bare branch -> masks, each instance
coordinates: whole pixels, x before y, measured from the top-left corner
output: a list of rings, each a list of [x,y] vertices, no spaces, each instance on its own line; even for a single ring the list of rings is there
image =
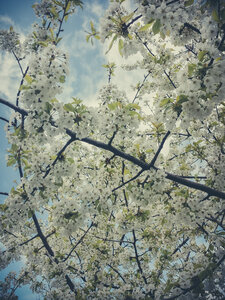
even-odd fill
[[[164,137],[161,142],[157,151],[155,155],[150,163],[150,166],[153,167],[163,147],[165,142],[166,142],[166,140],[170,134],[170,131],[167,131],[166,135]]]
[[[1,117],[0,116],[0,120],[4,121],[8,123],[9,123],[9,120],[5,119],[7,118]]]
[[[156,167],[151,165],[128,154],[112,146],[89,138],[84,138],[80,140],[77,138],[75,133],[68,129],[66,129],[66,133],[74,139],[74,141],[79,141],[84,142],[102,149],[104,149],[111,152],[115,155],[127,160],[140,167],[144,170],[148,170],[152,167],[155,171],[160,169]],[[210,196],[215,196],[220,198],[225,199],[225,192],[222,192],[207,186],[181,177],[182,176],[172,174],[168,172],[165,172],[166,176],[165,178],[166,178],[172,181],[183,185],[194,189],[202,191],[206,193]]]
[[[147,280],[144,274],[141,264],[141,262],[140,262],[137,248],[136,243],[137,241],[135,233],[135,232],[134,228],[132,231],[133,237],[133,245],[135,254],[135,258],[137,262],[138,268],[140,272],[145,283],[146,284],[147,284]]]
[[[67,256],[63,261],[64,262],[70,257],[72,253],[75,249],[83,240],[91,228],[94,224],[93,221],[91,224],[85,232],[81,237],[79,240],[73,247]]]
[[[138,96],[141,90],[144,85],[144,84],[151,72],[150,70],[147,74],[148,75],[145,75],[141,85],[138,87],[137,91],[133,100],[132,103],[134,103]]]
[[[9,107],[15,111],[20,113],[22,115],[27,116],[28,114],[29,113],[25,110],[21,108],[20,108],[13,104],[8,101],[1,98],[0,99],[0,103],[6,105],[8,107]]]
[[[0,195],[3,195],[8,196],[9,194],[5,192],[0,192]]]
[[[140,171],[133,177],[127,181],[122,183],[121,185],[113,189],[112,192],[113,192],[124,186],[130,182],[138,178],[144,171],[145,170],[142,170]]]

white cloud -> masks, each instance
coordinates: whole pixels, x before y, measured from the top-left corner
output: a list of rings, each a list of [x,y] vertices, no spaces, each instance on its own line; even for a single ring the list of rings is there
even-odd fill
[[[87,6],[86,6],[89,11],[90,9],[90,12],[99,18],[99,17],[103,16],[105,10],[104,10],[103,6],[99,3],[97,2],[99,1],[94,1],[92,2],[87,4]]]
[[[17,91],[19,86],[20,78],[21,78],[19,68],[15,60],[10,53],[4,53],[0,55],[0,70],[1,68],[0,77],[0,93],[10,101],[15,103]]]
[[[0,23],[1,23],[8,25],[13,26],[16,24],[14,22],[10,17],[6,16],[0,15]]]
[[[110,63],[113,62],[115,63],[117,67],[115,70],[115,77],[112,78],[112,82],[116,84],[120,89],[125,91],[129,99],[132,100],[136,92],[130,87],[132,86],[136,86],[138,82],[143,80],[144,76],[144,74],[143,70],[125,71],[121,66],[125,64],[133,64],[137,61],[141,59],[142,56],[138,53],[134,55],[129,56],[126,60],[120,54],[118,50],[118,45],[116,41],[112,48],[108,53],[107,56],[106,54],[107,59]],[[105,44],[103,49],[104,53],[108,50],[108,48],[110,41],[109,42]]]

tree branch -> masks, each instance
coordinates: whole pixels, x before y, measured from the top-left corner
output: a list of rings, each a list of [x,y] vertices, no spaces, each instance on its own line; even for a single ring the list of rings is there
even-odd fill
[[[140,176],[144,171],[143,169],[140,171],[133,177],[127,181],[122,183],[121,185],[113,189],[112,192],[113,192],[124,186],[130,182],[134,180]]]
[[[148,170],[151,168],[156,169],[154,170],[159,170],[159,168],[155,167],[124,152],[110,145],[91,139],[87,137],[87,138],[80,139],[76,138],[76,134],[70,130],[66,128],[66,133],[74,139],[74,141],[80,141],[97,147],[111,152],[116,156],[118,156],[133,163],[134,164],[140,167],[144,170]],[[202,184],[188,180],[184,178],[182,178],[182,176],[172,174],[168,172],[165,172],[166,176],[165,178],[166,178],[172,181],[183,185],[194,189],[202,191],[206,193],[210,196],[215,196],[220,198],[225,199],[225,192],[222,192]]]
[[[0,192],[0,195],[3,195],[8,196],[9,194],[5,192]]]
[[[137,262],[139,270],[145,283],[146,284],[147,284],[147,280],[143,272],[143,270],[141,266],[141,263],[139,259],[137,248],[136,244],[137,240],[136,238],[134,229],[132,230],[133,238],[133,245],[135,253],[135,258]]]
[[[151,162],[150,161],[150,166],[151,166],[153,167],[163,147],[165,142],[166,142],[166,140],[170,134],[170,131],[167,131],[166,135],[164,137],[161,142],[161,143],[158,148],[158,149]]]
[[[9,123],[9,120],[5,119],[7,118],[1,117],[0,116],[0,120],[2,120],[8,123]]]
[[[138,87],[137,91],[133,100],[132,103],[134,103],[138,96],[140,91],[144,85],[144,84],[151,72],[150,70],[147,75],[144,75],[144,78],[141,85]]]
[[[51,169],[52,166],[53,167],[60,158],[62,154],[66,149],[74,140],[73,138],[70,138],[60,151],[58,152],[56,157],[51,166],[51,168],[50,166],[43,177],[44,178],[46,178],[49,173]]]
[[[20,108],[13,104],[8,101],[4,100],[5,99],[0,98],[0,103],[3,104],[17,112],[18,112],[22,115],[27,116],[28,114],[29,113],[25,110],[21,108]]]
[[[79,240],[73,247],[67,256],[63,261],[64,262],[70,257],[72,253],[75,249],[82,241],[84,239],[88,232],[94,224],[93,221],[91,224],[85,232],[81,237]]]
[[[125,284],[126,282],[126,281],[123,277],[118,270],[117,270],[112,266],[110,265],[112,264],[106,264],[115,272],[116,272],[123,281]]]
[[[40,229],[40,225],[35,214],[33,212],[32,218],[34,222],[36,229],[38,233],[38,235],[40,238],[42,242],[50,256],[54,257],[54,253],[48,242],[46,238],[42,232],[41,227]]]

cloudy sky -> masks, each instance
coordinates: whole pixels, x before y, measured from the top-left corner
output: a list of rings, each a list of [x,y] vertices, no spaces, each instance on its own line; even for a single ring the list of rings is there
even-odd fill
[[[87,105],[96,105],[96,101],[99,89],[108,81],[106,70],[102,65],[114,61],[117,65],[125,63],[122,58],[118,53],[117,47],[113,47],[109,54],[105,55],[107,49],[107,45],[103,45],[96,40],[93,46],[85,40],[86,35],[84,31],[90,29],[90,19],[98,29],[99,20],[104,14],[105,9],[108,7],[109,0],[84,0],[85,5],[83,10],[79,9],[77,13],[70,18],[64,26],[63,39],[60,44],[70,56],[70,74],[67,79],[63,94],[58,97],[61,101],[69,102],[73,96],[83,99]],[[14,30],[20,34],[22,41],[32,30],[32,26],[37,20],[31,6],[36,0],[0,0],[0,29],[8,29],[13,25]],[[20,71],[16,62],[12,55],[0,52],[0,97],[14,103],[21,78]],[[4,131],[5,123],[0,120],[0,192],[9,192],[14,182],[18,177],[16,170],[6,167],[6,163],[5,158],[8,146]],[[116,71],[116,75],[113,80],[120,88],[127,91],[130,97],[134,96],[135,92],[130,88],[130,84],[134,84],[143,79],[143,73],[127,73],[117,66]],[[28,287],[17,290],[17,294],[21,300],[34,300],[41,299],[36,295],[32,295]],[[10,266],[0,274],[0,280],[4,278],[8,271],[14,270],[18,270],[21,263],[17,263]],[[0,104],[0,116],[8,118],[11,111]],[[4,202],[4,197],[0,194],[0,203]],[[130,5],[128,0],[127,7]]]

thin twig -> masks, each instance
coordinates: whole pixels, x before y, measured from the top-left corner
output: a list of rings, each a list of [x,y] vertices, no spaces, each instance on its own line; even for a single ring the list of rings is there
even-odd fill
[[[83,240],[91,228],[94,224],[93,221],[91,224],[85,232],[81,237],[78,242],[74,245],[65,259],[63,259],[63,263],[64,262],[70,257],[72,253],[76,248]]]
[[[153,167],[163,147],[165,142],[166,142],[167,139],[170,134],[170,133],[169,129],[166,134],[162,140],[159,146],[157,151],[149,165],[149,166]]]
[[[133,103],[134,103],[138,96],[140,92],[140,91],[144,85],[145,82],[149,75],[150,75],[151,71],[149,71],[147,75],[144,75],[144,78],[141,85],[139,86],[132,102]]]

